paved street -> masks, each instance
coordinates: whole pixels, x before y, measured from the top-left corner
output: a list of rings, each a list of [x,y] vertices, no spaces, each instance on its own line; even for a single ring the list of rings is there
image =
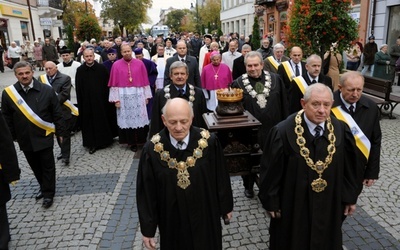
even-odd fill
[[[16,144],[22,173],[20,182],[12,189],[13,199],[7,204],[11,227],[12,240],[9,249],[142,249],[135,194],[138,157],[125,146],[115,142],[111,147],[100,150],[91,155],[82,145],[81,134],[78,133],[72,137],[72,152],[70,165],[65,168],[60,161],[56,163],[57,173],[57,190],[54,205],[47,210],[41,207],[41,202],[34,199],[38,186],[24,156]],[[383,139],[380,178],[373,187],[364,189],[359,199],[357,211],[354,216],[346,219],[343,229],[344,245],[349,249],[375,250],[382,249],[400,249],[400,141],[400,110],[396,109],[396,120],[382,119]],[[223,249],[268,249],[268,226],[269,222],[257,198],[250,199],[244,198],[241,178],[231,177],[234,194],[234,215],[230,225],[223,227]],[[0,74],[0,90],[16,81],[12,72],[8,69],[4,74]],[[59,147],[55,146],[54,154],[59,154]]]

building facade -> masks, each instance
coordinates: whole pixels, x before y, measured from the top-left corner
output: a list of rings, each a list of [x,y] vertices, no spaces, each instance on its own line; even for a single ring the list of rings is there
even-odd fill
[[[32,42],[38,38],[42,38],[53,36],[53,38],[61,37],[61,33],[62,21],[56,18],[62,14],[62,9],[61,0],[0,0],[0,40],[3,47],[8,47],[13,40],[19,45],[22,44],[27,40]]]
[[[221,14],[220,12],[221,28],[223,34],[228,34],[234,32],[248,36],[252,33],[252,29],[254,21],[254,11],[255,13],[254,4],[254,0],[221,0]]]

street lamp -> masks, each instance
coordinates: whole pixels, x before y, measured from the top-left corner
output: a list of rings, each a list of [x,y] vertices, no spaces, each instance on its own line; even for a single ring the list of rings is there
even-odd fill
[[[123,37],[123,25],[122,25],[120,20],[118,20],[118,25],[121,33],[121,37]]]

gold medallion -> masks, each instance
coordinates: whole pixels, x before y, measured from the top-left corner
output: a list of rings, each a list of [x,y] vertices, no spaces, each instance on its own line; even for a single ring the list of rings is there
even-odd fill
[[[327,182],[323,179],[321,178],[319,178],[315,180],[311,183],[312,189],[312,190],[318,193],[324,191],[324,190],[327,186]]]

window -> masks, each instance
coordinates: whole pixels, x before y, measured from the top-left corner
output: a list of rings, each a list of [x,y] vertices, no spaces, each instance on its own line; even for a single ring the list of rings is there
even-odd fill
[[[19,22],[21,23],[21,29],[23,40],[24,41],[30,40],[29,37],[28,26],[28,22],[24,22],[23,21]]]

